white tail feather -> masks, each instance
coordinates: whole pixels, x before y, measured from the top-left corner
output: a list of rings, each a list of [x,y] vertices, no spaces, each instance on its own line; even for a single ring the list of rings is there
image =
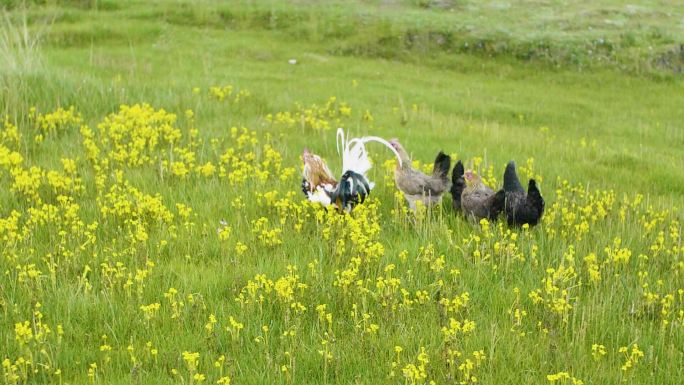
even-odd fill
[[[383,144],[393,152],[397,158],[401,167],[402,162],[398,153],[390,143],[380,137],[372,136],[357,138],[353,138],[349,140],[345,140],[345,135],[342,128],[338,128],[337,133],[337,151],[341,154],[343,162],[343,173],[349,170],[365,176],[366,173],[372,166],[365,147],[365,143],[373,141]]]

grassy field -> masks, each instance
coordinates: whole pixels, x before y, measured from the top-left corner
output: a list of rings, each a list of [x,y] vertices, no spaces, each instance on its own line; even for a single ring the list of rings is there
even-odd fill
[[[2,383],[361,384],[681,384],[684,380],[684,249],[681,223],[684,194],[684,80],[684,5],[622,0],[481,2],[462,0],[238,2],[193,1],[0,1],[0,185],[0,352]],[[302,149],[306,146],[325,157],[336,174],[342,170],[334,145],[337,126],[355,135],[399,137],[419,167],[429,167],[439,149],[471,163],[492,187],[500,187],[505,162],[516,159],[523,178],[536,177],[548,205],[541,224],[531,229],[509,228],[501,222],[472,225],[454,213],[448,196],[440,207],[411,213],[394,185],[390,152],[370,144],[375,166],[369,175],[377,184],[370,201],[344,216],[307,203],[299,190]]]

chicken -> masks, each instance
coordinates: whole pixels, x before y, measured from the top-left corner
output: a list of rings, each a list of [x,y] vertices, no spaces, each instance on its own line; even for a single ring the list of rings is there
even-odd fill
[[[478,220],[485,218],[492,220],[496,220],[499,214],[503,211],[504,205],[504,195],[503,191],[495,194],[492,189],[484,185],[480,177],[469,170],[465,171],[462,163],[459,159],[452,172],[452,185],[450,191],[452,195],[452,203],[455,211],[462,211],[468,219]]]
[[[435,160],[432,175],[427,175],[411,167],[411,162],[407,153],[397,139],[392,139],[389,142],[398,153],[401,161],[397,166],[395,170],[395,182],[399,190],[402,191],[409,204],[410,208],[415,211],[416,207],[416,202],[421,201],[424,205],[429,206],[440,202],[443,195],[449,187],[448,173],[450,169],[451,158],[447,155],[440,151]]]
[[[452,184],[450,190],[452,197],[452,204],[454,211],[458,212],[462,211],[461,202],[462,193],[466,186],[464,176],[465,171],[462,162],[459,160],[454,167],[452,174]]]
[[[306,148],[303,153],[304,166],[303,171],[302,190],[310,201],[320,203],[326,206],[333,204],[340,210],[350,212],[354,206],[365,201],[366,197],[375,185],[367,180],[366,174],[372,166],[365,147],[365,143],[373,141],[383,144],[392,150],[399,160],[399,154],[388,142],[381,138],[372,136],[346,140],[342,129],[337,130],[337,148],[342,157],[342,165],[343,173],[338,183],[326,163],[317,155]]]
[[[331,204],[332,200],[329,193],[335,190],[338,184],[337,180],[333,177],[332,173],[324,160],[317,155],[313,153],[307,148],[305,148],[302,155],[304,164],[302,186],[302,190],[310,201],[317,202],[326,205]]]
[[[520,226],[526,224],[533,226],[537,224],[542,217],[545,203],[534,179],[529,179],[527,194],[519,180],[516,171],[516,166],[514,161],[510,161],[505,168],[504,179],[503,194],[505,194],[505,211],[508,224]]]
[[[494,191],[483,183],[480,176],[475,174],[470,169],[464,173],[465,187],[460,198],[462,210],[465,216],[469,219],[477,221],[484,218],[492,221],[496,220],[499,214],[503,211],[505,195],[502,193],[494,193]]]

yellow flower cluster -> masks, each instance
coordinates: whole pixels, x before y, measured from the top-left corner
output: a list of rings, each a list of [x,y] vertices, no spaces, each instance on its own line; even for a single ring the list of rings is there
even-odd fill
[[[30,118],[35,121],[37,128],[41,131],[43,135],[56,135],[63,131],[64,131],[71,127],[78,127],[82,124],[83,120],[80,114],[76,111],[74,105],[65,110],[61,107],[54,111],[43,114],[39,113],[38,114],[34,108],[31,112]],[[36,142],[42,141],[43,136],[36,137]]]
[[[321,107],[316,104],[306,107],[297,103],[294,111],[290,111],[278,112],[274,114],[269,114],[264,118],[267,122],[281,126],[289,129],[298,127],[303,130],[326,131],[334,127],[338,127],[342,125],[343,121],[351,117],[352,111],[348,104],[344,102],[339,102],[336,97],[330,97]],[[362,118],[367,121],[372,121],[372,117],[367,111]]]
[[[448,210],[423,207],[415,214],[407,210],[403,196],[394,199],[382,186],[350,215],[309,203],[297,189],[297,169],[277,132],[295,128],[321,132],[352,119],[352,108],[333,97],[324,103],[273,114],[257,130],[236,126],[215,135],[195,127],[196,113],[188,109],[179,115],[145,104],[123,105],[94,125],[72,108],[31,115],[36,127],[18,127],[7,118],[0,122],[0,179],[7,187],[0,203],[0,265],[3,275],[0,311],[8,320],[0,335],[8,345],[0,354],[4,384],[105,382],[124,372],[139,383],[166,374],[165,380],[188,384],[240,382],[248,372],[245,356],[262,366],[268,382],[298,384],[311,365],[321,368],[316,381],[342,381],[352,348],[358,359],[390,364],[389,381],[408,384],[454,383],[471,384],[490,380],[501,351],[489,345],[487,333],[496,330],[496,343],[535,347],[538,342],[578,343],[590,364],[579,365],[581,378],[590,378],[592,368],[622,378],[649,375],[665,349],[653,348],[657,340],[678,340],[684,331],[684,252],[678,211],[656,208],[645,195],[621,195],[556,179],[542,223],[538,228],[514,228],[484,220],[473,226],[451,226]],[[602,342],[625,336],[620,349],[574,338],[578,329],[594,332],[598,324],[591,305],[619,311],[612,318],[629,317],[634,327],[601,335]],[[60,368],[74,349],[64,344],[60,315],[64,306],[84,313],[92,323],[87,333],[64,321],[69,342],[84,344],[81,365]],[[223,85],[201,93],[221,108],[246,100],[247,92]],[[68,149],[52,156],[52,164],[34,156],[65,137],[80,136],[75,152]],[[472,163],[488,184],[496,186],[495,166],[476,156]],[[583,382],[564,371],[545,376],[550,383],[579,385]],[[396,160],[373,170],[391,187]],[[533,158],[520,167],[521,176],[541,179]],[[371,124],[378,116],[360,109],[358,117],[360,124]],[[103,322],[102,309],[117,316],[115,323]],[[416,168],[429,169],[432,164],[416,162]],[[27,131],[41,140],[26,140]],[[481,308],[486,301],[501,305]],[[380,364],[381,377],[388,369]]]
[[[620,347],[618,352],[623,354],[625,358],[625,361],[621,367],[621,371],[628,371],[634,367],[644,356],[644,352],[640,350],[638,345],[636,343],[631,345],[631,349],[627,346]]]
[[[571,291],[576,285],[577,274],[574,267],[575,260],[574,255],[574,249],[571,245],[564,255],[561,264],[556,268],[548,268],[546,271],[546,277],[542,280],[543,288],[530,292],[529,296],[534,304],[543,304],[546,309],[559,316],[565,324],[568,322],[569,313],[573,308],[573,297],[571,297]]]
[[[22,384],[42,375],[48,378],[58,378],[61,374],[61,370],[56,367],[56,353],[61,345],[64,332],[61,324],[57,325],[56,332],[43,320],[42,305],[38,302],[33,306],[32,319],[15,323],[14,328],[14,338],[19,349],[17,359],[4,358],[2,364],[2,370],[5,383],[10,384]]]
[[[549,383],[553,384],[584,385],[584,382],[572,376],[567,372],[562,371],[557,373],[547,375],[547,379]]]
[[[243,89],[236,91],[234,85],[226,85],[224,86],[213,86],[209,87],[208,91],[208,95],[216,100],[220,102],[225,100],[235,104],[239,103],[243,100],[250,97],[251,95],[250,91]],[[197,87],[196,87],[192,89],[194,94],[198,94],[202,91]]]

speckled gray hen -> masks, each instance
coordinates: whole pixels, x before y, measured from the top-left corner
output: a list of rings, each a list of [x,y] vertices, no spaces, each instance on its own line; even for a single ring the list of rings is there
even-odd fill
[[[462,211],[466,218],[476,221],[484,218],[495,221],[503,209],[504,199],[504,192],[496,193],[482,182],[481,177],[469,170],[464,172],[462,164],[459,160],[452,173],[452,185],[451,192],[454,205],[459,204],[458,211]]]
[[[427,175],[411,167],[411,161],[406,151],[396,138],[389,141],[399,154],[402,164],[398,165],[395,170],[395,182],[400,191],[402,191],[412,210],[416,210],[416,202],[420,201],[427,206],[440,202],[444,193],[449,189],[449,182],[448,173],[450,169],[451,159],[449,156],[440,151],[435,160],[432,175]]]

